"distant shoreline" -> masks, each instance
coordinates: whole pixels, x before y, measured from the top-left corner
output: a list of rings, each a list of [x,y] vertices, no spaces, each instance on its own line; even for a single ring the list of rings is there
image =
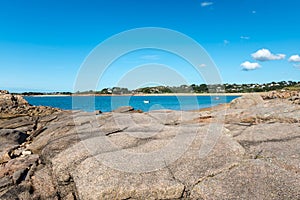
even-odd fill
[[[46,95],[23,95],[21,96],[34,97],[58,97],[77,96],[241,96],[251,94],[264,94],[267,92],[256,92],[254,93],[169,93],[151,94],[110,94],[80,94],[64,95],[60,94]]]

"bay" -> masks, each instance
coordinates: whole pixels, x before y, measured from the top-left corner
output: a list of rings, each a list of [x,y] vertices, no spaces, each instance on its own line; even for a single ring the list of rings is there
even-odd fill
[[[145,112],[152,110],[168,109],[173,110],[195,110],[203,108],[211,107],[220,104],[227,103],[240,96],[163,96],[158,96],[27,96],[23,97],[32,105],[41,106],[49,106],[59,108],[65,110],[81,110],[91,112],[96,110],[100,110],[103,112],[109,112],[121,106],[131,106],[137,110],[141,110]]]

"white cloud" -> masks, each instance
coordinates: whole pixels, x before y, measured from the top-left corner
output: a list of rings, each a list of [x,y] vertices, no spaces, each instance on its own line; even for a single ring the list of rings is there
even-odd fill
[[[240,65],[244,68],[242,69],[246,71],[253,70],[254,70],[260,67],[261,66],[257,63],[252,63],[248,61],[245,62]]]
[[[205,7],[213,5],[213,2],[202,2],[201,5],[201,7]]]
[[[300,62],[300,56],[298,55],[293,55],[287,60],[290,62]]]
[[[253,59],[260,61],[265,61],[276,60],[280,60],[285,59],[286,55],[284,54],[276,54],[276,55],[271,53],[268,49],[262,49],[252,54],[251,55]]]
[[[223,42],[225,46],[229,44],[231,42],[227,40],[224,40]]]
[[[245,40],[249,40],[251,38],[247,36],[241,36],[240,38]]]
[[[200,64],[199,67],[206,67],[207,65],[203,63],[204,64]]]

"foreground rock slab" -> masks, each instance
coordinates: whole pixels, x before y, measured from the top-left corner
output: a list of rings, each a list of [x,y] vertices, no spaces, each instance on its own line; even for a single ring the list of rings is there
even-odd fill
[[[1,157],[0,168],[0,199],[193,199],[300,199],[300,151],[299,147],[300,137],[300,107],[289,99],[269,98],[265,100],[257,95],[244,97],[234,100],[230,105],[189,112],[165,110],[154,111],[143,113],[130,107],[124,107],[109,113],[89,113],[78,111],[62,111],[55,108],[30,106],[22,97],[16,97],[4,91],[0,98],[3,103],[0,122],[0,153]]]
[[[278,199],[300,199],[300,194],[299,190],[300,184],[299,179],[299,175],[287,170],[285,170],[277,166],[261,160],[248,160],[240,163],[231,169],[218,174],[213,175],[203,180],[195,186],[191,194],[191,197],[196,199],[200,196],[204,199],[264,199],[269,200]]]

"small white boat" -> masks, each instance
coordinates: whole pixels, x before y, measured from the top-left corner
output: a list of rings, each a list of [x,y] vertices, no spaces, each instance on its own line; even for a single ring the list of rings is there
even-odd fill
[[[151,102],[148,100],[144,100],[144,102],[143,100],[144,104],[149,104]]]

